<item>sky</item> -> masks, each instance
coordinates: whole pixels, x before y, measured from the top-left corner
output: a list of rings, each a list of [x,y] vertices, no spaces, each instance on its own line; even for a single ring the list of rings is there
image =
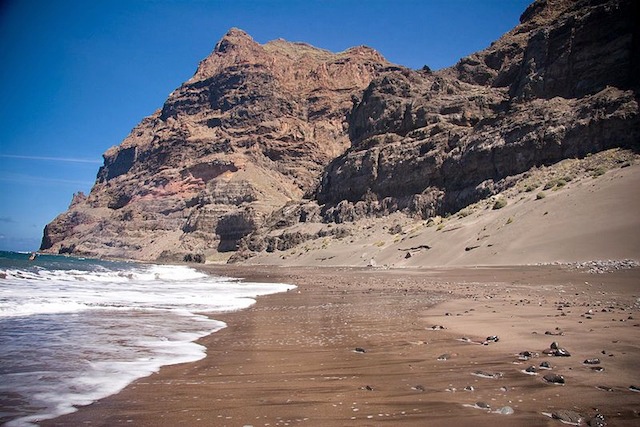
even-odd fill
[[[39,247],[44,226],[67,208],[76,191],[90,192],[105,150],[120,143],[139,121],[161,107],[170,93],[193,75],[199,62],[212,51],[217,41],[233,26],[245,30],[260,44],[277,38],[304,42],[335,52],[359,45],[371,46],[393,63],[416,69],[426,65],[435,70],[453,65],[461,58],[484,48],[518,23],[519,17],[532,0],[125,0],[0,0],[0,250],[34,251]]]

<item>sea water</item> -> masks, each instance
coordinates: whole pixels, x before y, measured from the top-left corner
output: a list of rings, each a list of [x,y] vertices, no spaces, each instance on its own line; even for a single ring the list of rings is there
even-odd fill
[[[118,392],[133,381],[157,371],[161,366],[198,360],[205,357],[205,348],[194,341],[226,326],[202,314],[246,308],[255,302],[256,296],[290,290],[295,287],[286,284],[245,282],[235,279],[208,275],[186,266],[150,265],[46,255],[29,262],[29,254],[0,251],[0,423],[9,427],[35,425],[39,421],[75,411],[77,407]]]

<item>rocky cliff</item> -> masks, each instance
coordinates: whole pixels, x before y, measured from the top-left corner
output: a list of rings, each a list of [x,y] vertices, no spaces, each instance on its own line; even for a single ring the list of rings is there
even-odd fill
[[[240,30],[231,30],[200,65],[194,77],[172,93],[162,109],[140,123],[120,146],[108,150],[94,188],[86,198],[76,197],[70,209],[46,227],[42,248],[51,251],[151,259],[241,249],[235,259],[241,259],[257,252],[283,250],[328,233],[326,228],[311,234],[296,231],[297,223],[348,223],[364,217],[382,217],[398,211],[421,219],[456,212],[468,205],[511,188],[524,171],[570,158],[580,158],[615,146],[638,150],[640,143],[638,6],[631,0],[537,0],[523,13],[520,24],[485,50],[462,59],[453,67],[435,72],[392,66],[373,50],[361,46],[336,55],[304,44],[275,41],[261,46]],[[332,229],[331,234],[349,233],[348,228]]]
[[[149,259],[180,259],[185,255],[234,250],[239,239],[255,230],[266,216],[289,201],[296,200],[316,186],[325,166],[350,146],[344,118],[353,105],[352,98],[360,94],[370,81],[391,64],[373,50],[362,46],[336,54],[304,44],[277,40],[261,46],[242,30],[232,29],[223,37],[209,56],[201,62],[194,76],[171,94],[161,109],[143,120],[121,144],[108,150],[94,186],[87,197],[75,197],[69,209],[46,227],[41,249],[53,252]]]

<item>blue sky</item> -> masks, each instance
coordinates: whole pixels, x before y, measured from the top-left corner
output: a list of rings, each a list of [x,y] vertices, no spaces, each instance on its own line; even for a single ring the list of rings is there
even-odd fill
[[[55,0],[0,0],[0,249],[33,250],[38,249],[44,226],[67,208],[74,191],[89,192],[102,161],[101,153],[120,142],[139,121],[161,107],[168,94],[193,75],[199,61],[209,54],[218,40],[232,27],[242,28],[260,43],[279,38],[304,42],[336,52],[358,45],[366,45],[375,49],[392,62],[413,68],[429,65],[433,70],[449,66],[462,57],[481,49],[516,25],[529,0],[337,0],[316,1],[268,0]]]

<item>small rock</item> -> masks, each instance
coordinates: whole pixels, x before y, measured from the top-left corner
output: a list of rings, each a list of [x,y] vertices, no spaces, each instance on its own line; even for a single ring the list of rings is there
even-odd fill
[[[470,391],[472,392],[476,389],[471,385],[469,385],[464,388],[465,391]]]
[[[580,425],[584,421],[584,417],[578,413],[574,411],[568,410],[559,410],[552,413],[552,418],[557,419],[563,422],[572,424],[576,425]]]
[[[525,370],[525,372],[530,373],[537,373],[537,369],[534,365],[527,367]]]
[[[565,380],[563,376],[562,375],[554,374],[548,374],[543,377],[544,381],[548,383],[557,384],[565,384]]]
[[[597,365],[601,363],[599,358],[592,358],[591,359],[587,359],[582,363],[592,365]]]
[[[571,355],[566,349],[562,348],[557,348],[556,350],[555,348],[552,354],[552,355],[558,357],[570,357]]]
[[[430,328],[430,329],[435,330],[442,330],[447,329],[444,326],[440,325],[435,325]]]
[[[636,392],[640,392],[640,387],[635,385],[631,385],[629,388],[630,391]]]
[[[600,414],[596,414],[589,422],[588,425],[591,427],[603,427],[607,425],[604,415]]]
[[[445,361],[451,358],[451,355],[447,353],[441,355],[436,359],[439,361]]]
[[[365,349],[360,347],[356,347],[354,351],[357,353],[366,353],[366,350]]]
[[[499,341],[499,337],[497,336],[490,336],[486,338],[486,341],[489,342],[497,342]]]
[[[415,385],[417,386],[413,386],[412,389],[419,391],[424,392],[425,390],[424,386],[420,385]]]
[[[511,415],[514,413],[514,409],[509,406],[504,406],[498,410],[498,413],[502,415]]]
[[[608,386],[599,385],[595,387],[597,388],[597,389],[608,392],[613,392],[613,388],[612,388]]]
[[[483,401],[479,401],[475,403],[478,408],[485,409],[489,409],[491,408],[489,404]]]
[[[599,366],[594,366],[596,367],[591,367],[591,370],[596,372],[600,372],[604,371],[604,368]]]
[[[541,362],[539,366],[542,369],[552,369],[552,368],[548,361],[547,363],[545,360],[545,362]]]
[[[555,342],[555,341],[551,343],[550,348],[554,350],[558,349],[559,347],[559,346],[558,342]]]
[[[536,353],[529,351],[523,351],[518,354],[520,360],[527,360],[530,358],[534,357],[538,357],[538,353]]]

